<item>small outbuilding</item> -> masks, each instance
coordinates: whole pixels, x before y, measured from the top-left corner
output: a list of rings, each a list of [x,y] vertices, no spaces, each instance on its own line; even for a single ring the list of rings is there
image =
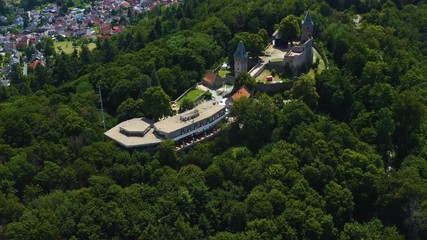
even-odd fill
[[[234,104],[232,103],[239,99],[243,97],[250,98],[251,96],[251,94],[249,90],[244,86],[242,86],[239,90],[232,95],[230,96],[232,97],[228,98],[226,105],[228,106]]]
[[[221,87],[223,84],[223,80],[217,73],[209,72],[208,73],[207,72],[203,78],[203,82],[202,80],[203,85],[204,85],[209,88],[214,89]]]

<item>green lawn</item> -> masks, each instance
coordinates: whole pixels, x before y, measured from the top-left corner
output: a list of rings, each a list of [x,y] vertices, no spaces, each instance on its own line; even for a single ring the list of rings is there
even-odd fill
[[[205,91],[197,89],[195,89],[190,91],[187,94],[179,100],[179,104],[180,102],[181,104],[184,99],[188,99],[192,101],[193,101],[200,96],[205,93]]]
[[[271,74],[270,70],[266,68],[262,71],[262,72],[256,79],[257,82],[268,82],[267,80],[267,76],[270,76]],[[272,79],[277,80],[277,76]]]
[[[80,46],[74,47],[72,41],[63,41],[61,42],[54,42],[54,47],[56,52],[58,53],[62,50],[65,54],[69,54],[73,53],[75,47],[79,52],[80,50]],[[96,48],[96,44],[94,43],[90,43],[86,46],[88,46],[89,50],[94,50],[92,49]]]
[[[72,8],[76,7],[81,8],[85,7],[87,5],[91,5],[89,4],[83,0],[73,0],[74,4],[75,5],[70,8]]]
[[[317,68],[317,73],[320,74],[325,68],[326,70],[326,65],[324,61],[323,62],[322,58],[320,58],[319,64]]]
[[[221,78],[223,78],[228,74],[232,72],[228,70],[227,70],[220,70],[219,69],[218,74]]]

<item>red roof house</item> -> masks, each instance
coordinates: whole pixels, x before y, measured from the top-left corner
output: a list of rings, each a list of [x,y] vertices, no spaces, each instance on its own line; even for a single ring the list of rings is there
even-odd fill
[[[37,66],[37,65],[41,64],[40,65],[44,66],[43,62],[41,60],[37,59],[35,59],[31,64],[30,62],[29,67],[34,70]]]
[[[251,95],[248,89],[244,86],[242,86],[238,91],[231,96],[231,98],[234,102],[235,101],[241,98],[242,97],[244,97],[249,98]]]
[[[207,87],[212,88],[217,88],[223,85],[223,79],[220,77],[219,77],[217,73],[209,72],[204,75],[202,83]]]

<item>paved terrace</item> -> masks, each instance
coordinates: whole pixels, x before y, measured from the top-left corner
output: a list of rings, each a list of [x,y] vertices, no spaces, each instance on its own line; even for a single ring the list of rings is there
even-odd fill
[[[154,125],[156,129],[162,132],[170,133],[183,128],[212,116],[221,110],[226,107],[215,102],[211,101],[207,101],[198,105],[194,108],[184,113],[167,118],[156,123]],[[199,110],[199,115],[191,120],[183,121],[181,120],[181,116],[189,112],[190,111]]]
[[[291,47],[285,48],[277,48],[270,44],[265,50],[265,54],[264,56],[260,56],[260,60],[258,64],[253,67],[249,72],[251,76],[257,78],[255,77],[259,76],[264,69],[266,64],[267,64],[271,61],[273,61],[279,59],[283,60],[284,57],[290,48]]]

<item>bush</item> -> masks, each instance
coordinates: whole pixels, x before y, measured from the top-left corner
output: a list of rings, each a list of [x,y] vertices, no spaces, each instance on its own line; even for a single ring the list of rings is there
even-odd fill
[[[212,98],[212,93],[209,91],[208,91],[204,93],[204,98],[207,100],[211,100]]]
[[[270,71],[272,76],[275,77],[277,74],[277,70],[273,68],[274,69],[270,69],[272,70]]]
[[[185,98],[180,105],[179,111],[180,113],[193,108],[194,106],[194,102],[187,98]]]

